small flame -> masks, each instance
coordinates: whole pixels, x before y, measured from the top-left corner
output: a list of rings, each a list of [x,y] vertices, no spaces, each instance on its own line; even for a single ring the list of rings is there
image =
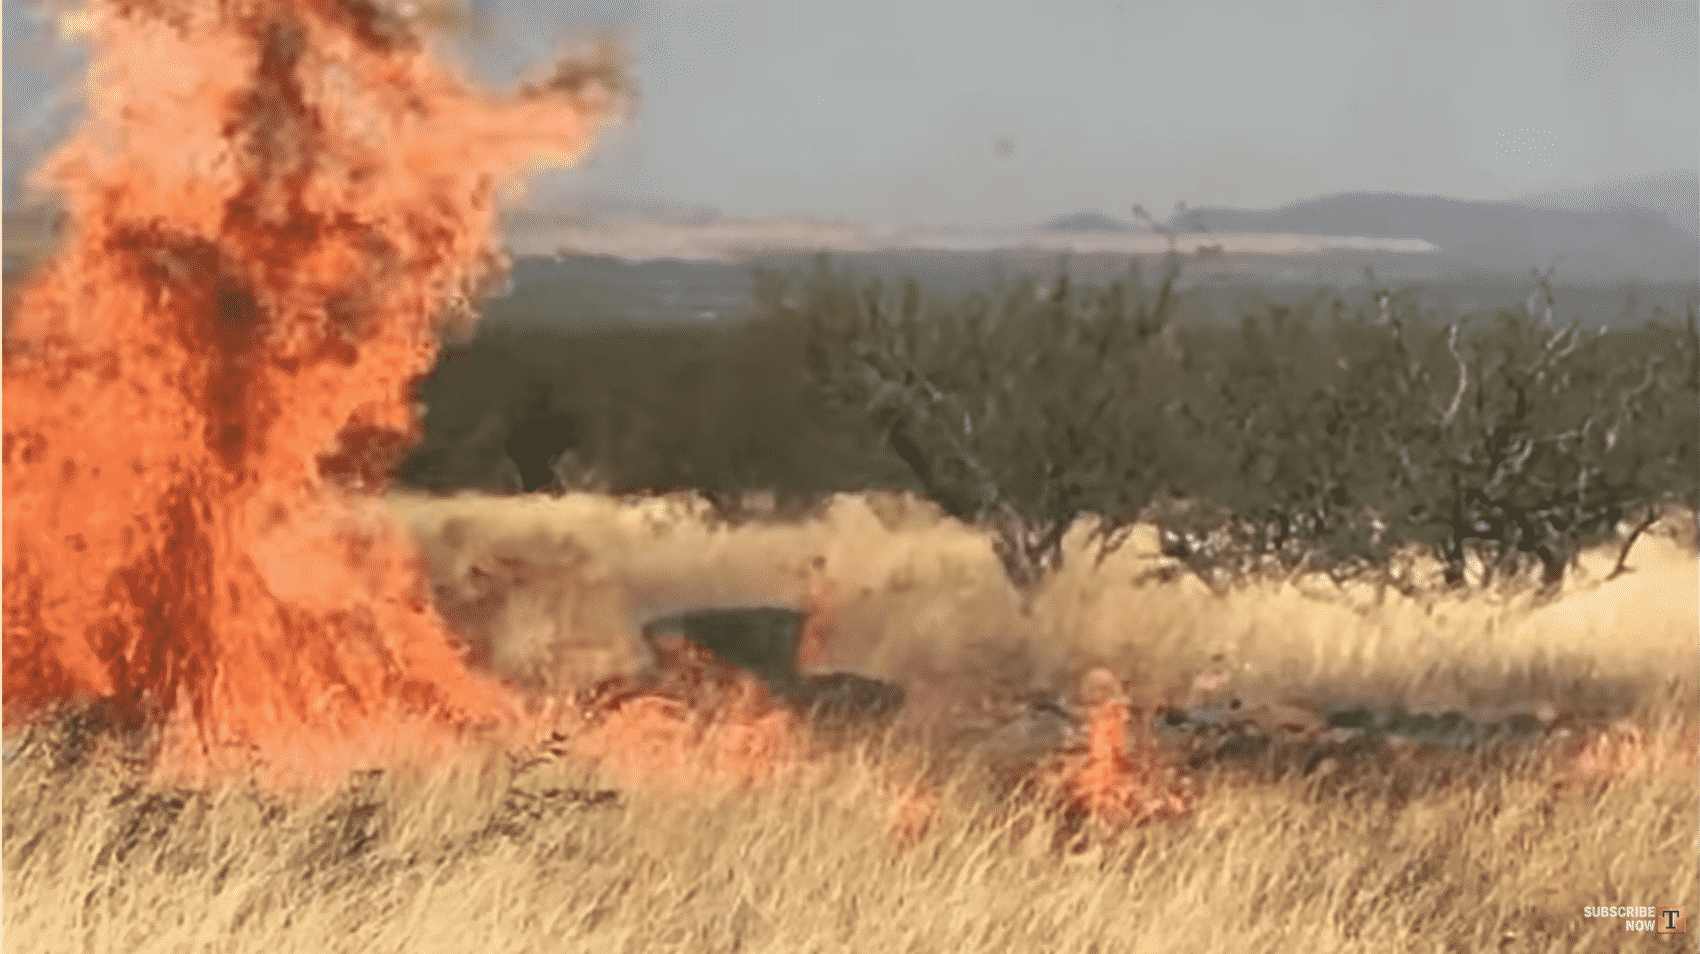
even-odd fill
[[[912,847],[931,831],[939,813],[939,801],[937,796],[919,783],[911,782],[893,785],[890,793],[891,805],[888,813],[887,830],[900,847]]]
[[[1054,771],[1054,783],[1059,789],[1065,806],[1111,828],[1141,824],[1153,818],[1182,816],[1192,809],[1183,785],[1172,784],[1147,727],[1131,719],[1133,710],[1113,672],[1100,668],[1089,671],[1082,680],[1080,696],[1088,711],[1086,752],[1071,754]],[[1130,728],[1138,743],[1130,743]]]
[[[623,786],[682,794],[712,794],[744,789],[798,763],[804,755],[804,738],[795,714],[781,706],[752,676],[716,660],[708,651],[677,636],[663,635],[656,640],[657,681],[651,686],[621,685],[628,680],[612,680],[580,705],[580,723],[555,731],[548,747],[553,754],[592,760]]]
[[[1590,737],[1560,782],[1588,785],[1610,784],[1625,779],[1643,777],[1653,769],[1655,761],[1663,762],[1666,754],[1650,746],[1645,731],[1633,721],[1623,718]]]
[[[800,676],[816,672],[824,662],[825,646],[836,606],[836,590],[826,570],[825,557],[816,557],[811,562],[807,578],[807,592],[803,622],[795,649],[795,670]]]

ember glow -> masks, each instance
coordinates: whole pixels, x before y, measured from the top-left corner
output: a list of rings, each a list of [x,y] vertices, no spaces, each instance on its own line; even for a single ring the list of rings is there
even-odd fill
[[[483,93],[444,62],[386,7],[357,0],[98,0],[76,15],[92,54],[87,121],[37,174],[69,212],[63,250],[36,273],[8,318],[4,357],[4,691],[8,726],[62,704],[103,701],[122,726],[169,726],[156,767],[174,779],[255,770],[280,784],[326,776],[407,751],[430,753],[455,744],[468,728],[513,729],[519,708],[501,687],[466,670],[430,602],[410,545],[373,496],[395,455],[419,434],[408,385],[430,369],[445,325],[466,319],[481,284],[504,264],[494,242],[498,191],[534,160],[579,158],[617,103],[614,68],[563,67],[506,100]]]

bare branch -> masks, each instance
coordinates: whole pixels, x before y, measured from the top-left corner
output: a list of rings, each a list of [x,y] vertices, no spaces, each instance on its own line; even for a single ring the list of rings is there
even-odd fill
[[[1468,386],[1468,370],[1466,361],[1458,349],[1457,344],[1460,326],[1456,323],[1451,326],[1447,341],[1448,349],[1458,364],[1459,371],[1458,386],[1453,398],[1442,419],[1442,426],[1449,426],[1460,407]]]

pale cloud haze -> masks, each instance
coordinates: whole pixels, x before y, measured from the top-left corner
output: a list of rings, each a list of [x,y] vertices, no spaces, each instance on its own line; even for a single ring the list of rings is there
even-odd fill
[[[837,217],[879,227],[1024,224],[1083,208],[1124,216],[1134,201],[1164,213],[1175,203],[1260,208],[1341,191],[1393,191],[1491,200],[1591,186],[1609,179],[1700,167],[1700,4],[1692,1],[1562,3],[1549,0],[1319,0],[1184,2],[921,0],[678,2],[484,0],[478,5],[494,30],[472,48],[481,68],[494,77],[545,54],[556,41],[600,29],[628,36],[643,97],[637,120],[614,134],[589,168],[549,175],[532,190],[533,206],[569,208],[596,201],[707,205],[734,216]],[[74,71],[74,56],[45,53],[26,0],[5,0],[5,112],[8,203],[17,200],[16,173],[29,148],[51,137],[50,77]]]

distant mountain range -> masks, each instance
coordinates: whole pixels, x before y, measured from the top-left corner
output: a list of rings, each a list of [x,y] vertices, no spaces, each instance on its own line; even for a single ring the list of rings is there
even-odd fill
[[[1649,176],[1619,179],[1589,188],[1501,201],[1473,201],[1431,195],[1355,192],[1312,198],[1265,210],[1205,206],[1183,211],[1162,223],[1138,222],[1087,209],[1023,228],[877,229],[852,222],[780,217],[749,219],[726,216],[709,207],[601,201],[567,214],[522,213],[509,219],[509,233],[520,254],[598,254],[639,261],[658,259],[744,261],[763,255],[830,250],[841,253],[1039,251],[1153,256],[1166,250],[1170,236],[1181,253],[1219,252],[1230,257],[1299,257],[1317,261],[1372,254],[1428,257],[1446,274],[1493,274],[1526,280],[1530,267],[1556,267],[1560,275],[1594,284],[1692,282],[1700,275],[1700,173],[1671,171]]]
[[[1517,204],[1529,207],[1584,212],[1642,212],[1664,217],[1672,226],[1692,237],[1700,238],[1700,174],[1692,170],[1669,170],[1655,175],[1612,179],[1589,188],[1531,195],[1515,200]]]
[[[1596,275],[1619,274],[1626,279],[1700,275],[1700,172],[1674,170],[1650,176],[1619,179],[1585,189],[1537,195],[1501,202],[1459,200],[1438,196],[1395,193],[1345,193],[1304,200],[1266,211],[1202,206],[1169,219],[1179,235],[1189,235],[1199,224],[1210,233],[1249,235],[1268,233],[1422,240],[1434,245],[1443,256],[1477,262],[1483,271],[1524,270],[1533,262]],[[1127,234],[1151,231],[1149,226],[1091,211],[1080,211],[1041,224],[1044,230],[1058,235]]]
[[[1080,211],[1056,218],[1043,223],[1041,227],[1049,231],[1061,233],[1128,233],[1150,231],[1147,227],[1120,220],[1098,212]]]
[[[1444,247],[1466,242],[1483,226],[1494,229],[1517,222],[1551,223],[1580,220],[1521,216],[1503,209],[1558,211],[1599,215],[1635,215],[1663,223],[1692,238],[1700,238],[1700,171],[1669,170],[1646,176],[1617,178],[1583,189],[1529,195],[1507,201],[1474,201],[1401,193],[1343,193],[1297,201],[1269,211],[1207,206],[1188,210],[1170,219],[1169,224],[1184,227],[1183,222],[1201,221],[1212,231],[1284,232],[1424,239]],[[1129,233],[1150,231],[1149,225],[1085,209],[1041,223],[1042,229],[1062,233]]]

